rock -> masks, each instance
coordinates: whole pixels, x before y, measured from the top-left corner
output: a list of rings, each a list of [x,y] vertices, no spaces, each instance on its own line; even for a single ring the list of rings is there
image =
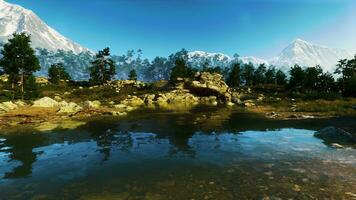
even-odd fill
[[[59,101],[63,100],[62,99],[60,96],[56,96],[55,95],[54,100]]]
[[[228,85],[224,82],[223,77],[222,75],[215,73],[202,72],[198,72],[197,74],[196,72],[195,78],[193,81],[189,81],[186,83],[187,87],[191,93],[196,95],[199,96],[205,96],[209,95],[211,96],[215,96],[220,100],[226,103],[227,102],[231,102],[231,96],[230,91]]]
[[[312,119],[316,117],[309,115],[308,115],[301,115],[301,118],[306,119]]]
[[[14,103],[19,107],[27,106],[26,105],[26,103],[20,100],[18,100]]]
[[[115,107],[113,108],[121,109],[125,109],[127,106],[123,104],[118,104],[113,106]]]
[[[252,100],[245,100],[244,102],[244,106],[247,107],[254,107],[255,105]]]
[[[341,129],[332,126],[321,129],[314,134],[315,137],[322,139],[327,143],[332,144],[330,143],[347,144],[355,144],[356,142],[356,135],[354,134],[352,134]]]
[[[18,107],[19,106],[15,104],[11,101],[7,101],[9,102],[4,102],[0,103],[0,112],[4,113],[5,112],[9,112],[11,110],[17,109]]]
[[[136,96],[128,96],[128,98],[120,102],[120,104],[122,104],[133,107],[139,107],[143,105],[144,105],[144,101],[140,98]]]
[[[128,114],[125,112],[114,111],[111,111],[107,113],[113,116],[123,116]]]
[[[154,102],[156,95],[152,94],[147,94],[143,96],[144,103],[146,103],[148,105],[152,105]]]
[[[0,76],[0,81],[4,82],[8,82],[9,75],[5,74]]]
[[[89,109],[93,109],[100,108],[101,104],[101,102],[96,100],[94,101],[90,101],[88,100],[84,102],[84,108]]]
[[[207,105],[218,105],[217,97],[215,96],[211,96],[207,97],[201,97],[200,99],[200,103]]]
[[[48,108],[53,107],[57,107],[59,106],[58,102],[53,99],[52,99],[48,97],[44,97],[38,100],[34,101],[32,107],[44,107]]]
[[[49,80],[45,77],[35,77],[35,82],[38,84],[48,84],[49,82]]]
[[[71,102],[69,103],[65,103],[65,104],[63,103],[58,112],[59,113],[76,113],[82,110],[83,108],[75,103]]]

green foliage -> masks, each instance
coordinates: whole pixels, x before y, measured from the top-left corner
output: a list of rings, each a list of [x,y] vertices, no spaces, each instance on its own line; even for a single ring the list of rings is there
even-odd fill
[[[265,65],[266,64],[261,64],[256,70],[254,74],[253,81],[255,85],[261,84],[265,84],[266,82],[265,83],[266,78],[265,80],[265,75],[267,71],[267,69]]]
[[[38,86],[36,82],[35,76],[31,75],[27,77],[25,85],[25,91],[24,98],[28,100],[31,100],[39,97],[39,90]]]
[[[334,72],[341,75],[341,77],[338,82],[342,92],[344,96],[351,96],[356,97],[356,54],[354,58],[349,60],[345,59],[344,60],[340,60],[337,66],[337,70]]]
[[[270,66],[272,67],[269,67],[265,74],[265,83],[270,84],[275,84],[277,83],[276,76],[276,70],[274,66]]]
[[[317,89],[317,85],[319,81],[319,79],[323,72],[322,68],[318,65],[315,67],[307,67],[304,71],[304,76],[303,85],[305,89],[310,90],[315,90]]]
[[[245,85],[250,86],[251,86],[255,83],[253,82],[255,69],[252,63],[250,63],[245,65],[244,66],[242,72],[242,78],[245,83]]]
[[[277,85],[286,85],[287,81],[287,77],[286,75],[282,70],[278,70],[276,73],[276,81]]]
[[[114,62],[110,57],[110,48],[106,48],[101,51],[98,52],[95,59],[92,63],[92,66],[89,68],[90,72],[90,82],[94,85],[101,85],[109,81],[114,77],[115,73],[115,66]]]
[[[240,63],[234,63],[232,66],[231,70],[227,79],[227,84],[231,87],[236,87],[240,86],[241,76],[241,70]]]
[[[62,63],[58,63],[56,64],[52,64],[48,71],[49,80],[54,84],[58,85],[59,84],[61,80],[69,80],[71,79],[70,75],[66,72],[64,67]]]
[[[135,71],[134,69],[130,71],[128,76],[129,78],[129,80],[137,80],[137,76],[136,69]]]
[[[175,66],[173,67],[171,72],[170,81],[175,82],[176,82],[178,78],[190,78],[194,77],[195,71],[187,65],[185,60],[183,59],[178,59],[176,60],[175,61]]]
[[[295,65],[295,66],[291,68],[290,73],[289,88],[293,90],[300,90],[303,86],[304,85],[303,83],[305,78],[305,74],[303,69],[298,65]]]
[[[9,75],[9,79],[10,83],[12,83],[14,91],[19,89],[14,87],[17,86],[18,81],[21,81],[21,87],[20,92],[23,99],[24,95],[24,91],[28,88],[31,88],[32,86],[27,87],[26,84],[32,84],[32,73],[40,69],[39,61],[36,56],[34,50],[30,45],[31,41],[29,36],[24,33],[19,33],[21,34],[14,33],[12,38],[9,39],[8,43],[6,43],[0,53],[4,56],[0,60],[0,65],[3,69],[3,72]]]

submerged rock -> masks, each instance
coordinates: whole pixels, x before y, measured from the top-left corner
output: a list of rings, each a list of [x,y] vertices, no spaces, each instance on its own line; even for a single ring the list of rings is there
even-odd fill
[[[332,126],[321,129],[314,134],[315,137],[322,139],[327,143],[332,144],[330,143],[347,144],[355,144],[356,142],[356,135],[350,133],[338,128]]]
[[[59,105],[59,103],[53,99],[52,99],[48,97],[44,97],[38,100],[34,101],[32,107],[44,107],[48,108],[53,107],[58,107]]]

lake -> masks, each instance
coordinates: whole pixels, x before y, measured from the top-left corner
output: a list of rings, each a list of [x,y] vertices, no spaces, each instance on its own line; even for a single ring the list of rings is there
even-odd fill
[[[134,112],[123,118],[102,117],[90,120],[87,124],[72,130],[57,130],[49,132],[37,132],[31,129],[19,130],[10,134],[0,133],[0,199],[160,199],[164,200],[171,199],[282,199],[290,198],[297,199],[356,199],[356,149],[350,147],[342,149],[331,148],[326,142],[313,136],[314,132],[326,126],[332,125],[332,121],[326,119],[290,120],[273,120],[238,109],[199,107],[191,110],[178,112],[153,110],[142,110]]]

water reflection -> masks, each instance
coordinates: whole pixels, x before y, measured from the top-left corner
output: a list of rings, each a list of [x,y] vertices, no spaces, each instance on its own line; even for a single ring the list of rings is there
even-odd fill
[[[206,151],[207,157],[211,156],[211,152],[222,150],[229,153],[233,152],[244,144],[244,153],[248,152],[248,145],[257,145],[259,140],[242,140],[247,144],[237,141],[245,137],[234,137],[245,131],[252,130],[277,130],[290,127],[316,130],[328,124],[328,122],[317,120],[293,121],[277,121],[269,120],[259,116],[248,113],[223,108],[217,109],[216,108],[202,109],[199,108],[187,113],[174,113],[160,112],[150,113],[146,111],[141,113],[137,113],[124,119],[119,120],[111,118],[101,119],[95,120],[75,130],[59,131],[48,133],[38,133],[34,131],[23,134],[16,134],[4,135],[0,143],[0,153],[1,157],[0,175],[5,179],[16,179],[29,177],[33,172],[33,167],[42,153],[51,150],[51,145],[58,144],[66,144],[71,145],[82,144],[89,146],[79,155],[83,157],[88,157],[92,149],[100,154],[101,157],[98,162],[102,164],[109,161],[113,156],[117,160],[134,155],[144,154],[143,158],[158,156],[172,158],[186,157],[187,158],[197,158],[198,154]],[[203,149],[207,144],[211,144],[212,149]],[[258,147],[265,145],[266,141]],[[281,143],[282,146],[288,143]],[[68,148],[68,145],[61,148]],[[274,145],[272,140],[272,143],[267,145]],[[92,147],[92,142],[96,145]],[[255,149],[255,152],[260,152]],[[218,156],[217,159],[222,158]]]

